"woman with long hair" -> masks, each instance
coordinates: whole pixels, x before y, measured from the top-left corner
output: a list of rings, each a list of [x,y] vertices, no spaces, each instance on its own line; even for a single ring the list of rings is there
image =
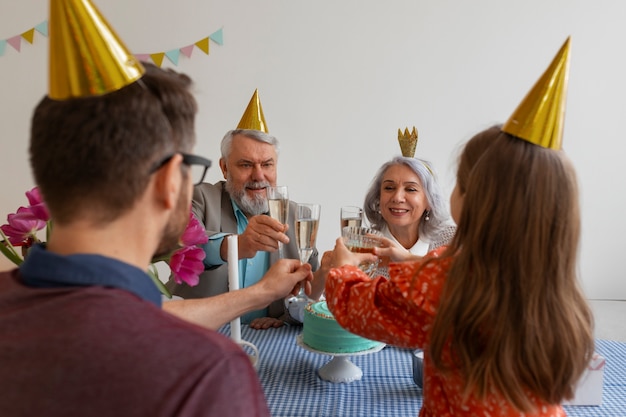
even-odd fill
[[[333,254],[333,265],[345,265],[330,271],[326,284],[327,301],[338,322],[349,330],[362,336],[399,346],[424,349],[424,404],[420,415],[488,415],[565,416],[559,403],[573,397],[575,385],[593,354],[592,315],[577,281],[576,266],[580,229],[577,182],[574,168],[563,152],[545,148],[520,139],[495,126],[471,138],[460,155],[456,187],[451,196],[451,211],[459,227],[450,245],[431,252],[423,261],[390,264],[390,281],[383,278],[370,279],[357,268],[359,258],[338,241]]]

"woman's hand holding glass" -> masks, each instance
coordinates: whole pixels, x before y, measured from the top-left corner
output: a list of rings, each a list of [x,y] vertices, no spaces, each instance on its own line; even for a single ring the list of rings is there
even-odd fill
[[[394,241],[384,237],[380,237],[380,246],[374,248],[373,253],[383,260],[383,264],[388,264],[388,262],[394,262],[417,261],[422,259],[422,256],[414,255],[400,244]]]
[[[330,267],[335,268],[347,265],[358,266],[364,263],[375,263],[378,259],[373,253],[360,253],[352,252],[346,245],[343,238],[337,238],[332,254],[330,262]]]
[[[342,239],[345,246],[348,250],[356,254],[360,257],[361,261],[358,265],[366,274],[373,276],[377,269],[380,259],[373,254],[374,248],[380,246],[381,242],[382,234],[375,230],[363,227],[346,227],[342,229]]]

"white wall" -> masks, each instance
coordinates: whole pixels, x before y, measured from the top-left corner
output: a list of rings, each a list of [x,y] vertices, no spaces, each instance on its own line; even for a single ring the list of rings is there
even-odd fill
[[[291,197],[297,201],[322,203],[322,220],[317,243],[321,250],[330,249],[339,233],[338,213],[340,205],[361,205],[366,188],[379,165],[400,152],[396,139],[397,128],[416,125],[420,134],[417,155],[432,161],[447,194],[454,184],[454,159],[459,145],[485,126],[505,121],[559,49],[568,35],[572,36],[570,83],[564,147],[578,168],[583,214],[583,235],[580,264],[583,285],[589,298],[626,299],[626,282],[621,261],[622,238],[626,234],[623,159],[625,153],[624,126],[626,83],[623,76],[626,3],[620,0],[527,0],[523,2],[508,0],[391,0],[387,1],[215,0],[94,0],[134,53],[158,52],[188,45],[223,27],[224,46],[212,43],[209,57],[196,50],[191,59],[181,58],[178,68],[194,77],[199,105],[197,152],[218,161],[220,137],[228,130],[235,127],[254,89],[258,87],[269,128],[282,142],[279,182],[290,186]],[[20,54],[8,47],[0,62],[0,170],[0,219],[26,201],[22,193],[32,186],[27,153],[29,121],[32,108],[47,89],[47,39],[35,35],[35,45],[25,45]],[[47,19],[47,0],[1,0],[0,40],[18,34]],[[217,164],[210,170],[209,181],[222,179]]]

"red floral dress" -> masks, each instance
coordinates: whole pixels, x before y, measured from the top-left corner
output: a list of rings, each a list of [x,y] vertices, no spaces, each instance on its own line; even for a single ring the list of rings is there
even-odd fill
[[[397,346],[409,348],[425,348],[429,344],[430,332],[446,276],[451,264],[451,259],[447,258],[431,262],[416,276],[419,263],[392,263],[389,268],[390,280],[380,277],[372,280],[359,269],[352,266],[331,269],[326,284],[326,294],[327,302],[336,319],[342,326],[359,335]],[[427,353],[424,349],[424,366],[423,405],[419,416],[479,416],[483,417],[510,416],[522,417],[539,416],[561,417],[566,415],[561,406],[545,404],[539,400],[535,400],[537,412],[532,414],[523,414],[516,410],[496,392],[481,401],[471,396],[464,402],[461,396],[463,384],[460,374],[443,374],[436,369]],[[438,256],[445,248],[440,248],[430,253]],[[413,280],[415,284],[411,291]]]

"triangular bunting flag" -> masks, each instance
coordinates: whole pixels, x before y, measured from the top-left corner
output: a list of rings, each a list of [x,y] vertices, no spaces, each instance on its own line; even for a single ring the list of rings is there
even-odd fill
[[[157,66],[161,67],[164,57],[167,57],[174,65],[178,65],[181,52],[186,58],[191,58],[193,52],[194,46],[202,50],[205,54],[209,55],[210,45],[209,39],[219,45],[223,45],[223,29],[221,28],[207,37],[200,40],[190,45],[164,52],[149,54],[135,54],[135,57],[140,61],[146,62],[152,60]],[[32,28],[20,34],[0,41],[0,56],[4,55],[6,51],[6,45],[8,44],[18,52],[21,52],[21,40],[22,38],[32,45],[34,41],[35,31],[46,37],[49,37],[49,21],[47,20],[38,24]]]
[[[175,65],[178,65],[179,55],[180,55],[180,51],[179,49],[175,49],[173,50],[172,50],[165,52],[165,54],[170,61]]]
[[[36,30],[43,35],[47,37],[48,35],[48,21],[45,21],[35,26],[34,29]]]
[[[158,53],[150,54],[150,57],[155,64],[156,65],[159,67],[161,67],[163,59],[164,59],[165,53],[161,52],[162,53]]]
[[[210,39],[220,45],[223,45],[223,36],[222,29],[219,29],[219,30],[215,32],[210,35],[209,36]]]
[[[206,54],[208,55],[209,53],[209,38],[207,37],[195,43],[195,45],[199,48]]]
[[[182,52],[184,56],[188,57],[186,58],[191,58],[192,53],[194,45],[192,45],[194,44],[190,45],[180,48],[180,52]]]
[[[33,28],[21,34],[22,37],[31,44],[33,43],[35,29]]]
[[[150,55],[148,54],[135,54],[135,57],[140,61],[146,62],[150,59]]]
[[[19,35],[17,35],[13,37],[7,39],[7,41],[16,51],[20,52],[21,44],[21,36]]]

